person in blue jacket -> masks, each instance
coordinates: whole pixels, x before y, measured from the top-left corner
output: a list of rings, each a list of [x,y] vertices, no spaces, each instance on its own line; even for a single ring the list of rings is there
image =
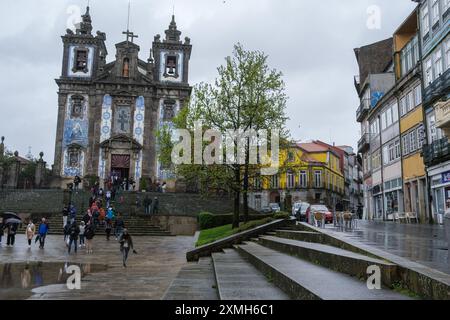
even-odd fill
[[[41,249],[43,249],[45,244],[45,239],[47,234],[49,230],[49,227],[47,222],[45,218],[42,218],[42,221],[40,225],[38,230],[40,246],[38,247]]]

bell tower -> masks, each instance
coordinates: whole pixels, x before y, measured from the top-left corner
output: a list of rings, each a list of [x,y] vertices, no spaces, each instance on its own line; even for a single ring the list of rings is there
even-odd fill
[[[92,20],[90,14],[90,8],[86,7],[86,13],[82,16],[82,20],[77,26],[74,33],[71,29],[67,29],[66,34],[62,37],[64,46],[63,62],[62,67],[62,77],[65,78],[81,80],[90,80],[96,76],[98,69],[103,67],[105,63],[107,53],[105,43],[106,37],[104,33],[98,32],[95,38],[92,34]]]
[[[155,64],[157,68],[157,72],[155,72],[155,80],[164,83],[175,83],[188,85],[189,63],[192,47],[190,43],[190,39],[186,36],[184,43],[180,40],[181,32],[177,29],[177,25],[175,21],[175,17],[173,14],[169,27],[165,32],[165,38],[162,42],[160,35],[156,36],[153,43],[153,52],[155,56]]]
[[[74,176],[82,176],[86,174],[89,168],[88,157],[92,151],[89,145],[89,139],[92,129],[90,120],[93,116],[92,109],[93,96],[91,86],[95,78],[102,70],[106,64],[106,58],[107,52],[105,43],[106,35],[98,31],[94,37],[89,5],[88,5],[80,23],[76,25],[75,30],[67,29],[66,34],[62,36],[64,50],[61,75],[56,81],[59,88],[58,93],[58,111],[57,130],[55,146],[55,164],[53,168],[54,175],[69,179]]]

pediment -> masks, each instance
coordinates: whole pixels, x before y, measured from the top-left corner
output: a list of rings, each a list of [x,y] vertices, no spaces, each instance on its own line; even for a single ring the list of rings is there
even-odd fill
[[[104,141],[100,144],[100,147],[104,149],[105,148],[113,149],[118,148],[127,148],[136,151],[142,150],[143,146],[137,141],[133,138],[129,136],[121,134],[117,134],[119,135],[115,135],[108,139]]]

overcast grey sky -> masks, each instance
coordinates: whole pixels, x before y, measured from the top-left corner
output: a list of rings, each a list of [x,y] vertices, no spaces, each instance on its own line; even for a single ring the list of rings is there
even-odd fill
[[[327,0],[322,1],[302,0],[132,0],[131,29],[140,37],[135,41],[141,48],[140,59],[147,60],[154,35],[163,34],[169,24],[174,4],[178,28],[183,32],[182,37],[190,36],[193,46],[190,69],[190,83],[194,86],[197,82],[214,80],[216,69],[232,51],[233,44],[240,42],[248,49],[255,49],[263,51],[270,56],[269,65],[283,72],[289,98],[287,111],[290,119],[287,125],[295,139],[320,139],[326,142],[356,146],[360,129],[354,117],[359,103],[353,84],[353,77],[358,71],[353,49],[391,36],[400,23],[404,21],[416,5],[410,0]],[[30,145],[35,156],[43,150],[45,159],[49,164],[53,163],[57,110],[57,87],[54,80],[60,76],[63,46],[60,36],[64,34],[71,15],[68,11],[72,5],[79,6],[84,14],[87,0],[9,0],[0,21],[0,69],[3,75],[0,79],[0,136],[5,135],[7,148],[25,155]],[[113,60],[115,53],[114,44],[124,40],[122,33],[126,28],[128,0],[90,0],[94,31],[107,32],[108,61]],[[376,4],[381,10],[381,29],[368,29],[367,24],[367,8]]]

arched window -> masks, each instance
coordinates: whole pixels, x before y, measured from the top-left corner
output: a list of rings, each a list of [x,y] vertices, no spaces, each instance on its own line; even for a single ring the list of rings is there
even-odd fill
[[[128,79],[129,75],[129,64],[130,62],[128,58],[125,58],[123,62],[123,71],[122,73],[123,77],[127,77]]]

